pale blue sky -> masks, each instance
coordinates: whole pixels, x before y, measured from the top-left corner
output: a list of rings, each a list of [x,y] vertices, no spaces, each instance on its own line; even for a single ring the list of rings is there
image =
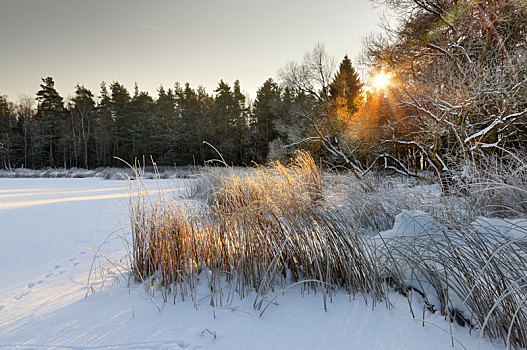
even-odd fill
[[[169,88],[176,82],[190,82],[192,86],[204,85],[210,93],[221,78],[231,84],[235,79],[240,79],[242,88],[253,97],[257,88],[269,77],[275,77],[278,70],[291,60],[298,60],[319,41],[325,43],[327,51],[339,60],[347,53],[353,59],[360,53],[361,38],[376,29],[381,9],[374,9],[369,0],[259,0],[198,0],[192,1],[170,0],[0,0],[0,93],[14,101],[22,94],[34,95],[39,87],[41,77],[53,75],[58,90],[65,97],[71,94],[77,82],[89,88],[98,96],[100,81],[110,82],[117,80],[133,91],[134,82],[155,96],[160,83]]]

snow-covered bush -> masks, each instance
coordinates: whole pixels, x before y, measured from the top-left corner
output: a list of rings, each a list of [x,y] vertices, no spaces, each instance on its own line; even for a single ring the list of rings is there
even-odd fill
[[[301,151],[288,167],[278,163],[252,169],[210,168],[196,183],[192,202],[186,198],[168,198],[162,192],[155,201],[143,189],[140,170],[135,176],[139,190],[130,195],[130,213],[133,240],[131,270],[136,279],[149,284],[167,300],[171,297],[196,298],[197,281],[206,279],[212,305],[219,306],[232,300],[235,294],[243,298],[251,293],[255,296],[254,308],[265,310],[271,299],[270,292],[301,284],[303,291],[320,291],[326,304],[338,289],[374,301],[388,301],[390,287],[408,297],[412,309],[412,294],[418,293],[424,300],[423,310],[438,311],[451,320],[481,331],[485,336],[502,339],[513,347],[525,347],[527,343],[527,240],[527,219],[493,219],[477,218],[473,215],[485,206],[475,206],[473,197],[445,196],[438,185],[425,185],[395,177],[357,179],[336,174],[322,174],[309,155]],[[511,199],[522,194],[511,194],[521,187],[515,186],[506,191]],[[494,201],[496,193],[485,193],[487,201]],[[419,311],[411,310],[414,317],[420,317]]]
[[[469,194],[468,199],[468,203],[471,211],[478,215],[507,217],[516,216],[527,216],[527,155],[520,153],[506,153],[502,156],[493,155],[479,159],[477,163],[471,163],[466,166],[464,174],[466,181],[463,187],[465,193]]]
[[[409,294],[415,291],[424,297],[426,306],[433,311],[439,310],[441,314],[461,324],[475,328],[491,338],[502,338],[508,346],[523,347],[527,346],[527,331],[524,327],[527,323],[527,219],[519,220],[486,219],[481,218],[469,224],[454,220],[443,220],[421,211],[403,211],[397,218],[393,228],[382,233],[374,239],[375,251],[378,255],[379,269],[385,273],[396,288],[405,294]],[[421,313],[415,312],[414,317]]]

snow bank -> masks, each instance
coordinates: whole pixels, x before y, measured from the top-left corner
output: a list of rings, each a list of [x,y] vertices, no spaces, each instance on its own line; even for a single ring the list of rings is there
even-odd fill
[[[20,168],[12,170],[0,170],[0,178],[83,178],[96,177],[106,179],[123,180],[121,179],[135,178],[134,170],[127,168],[108,168],[86,169],[81,168],[59,169],[43,169],[39,170]],[[154,179],[159,178],[163,179],[176,178],[189,178],[194,176],[200,172],[196,167],[161,167],[157,175],[152,167],[147,167],[145,172],[143,178],[148,179]]]

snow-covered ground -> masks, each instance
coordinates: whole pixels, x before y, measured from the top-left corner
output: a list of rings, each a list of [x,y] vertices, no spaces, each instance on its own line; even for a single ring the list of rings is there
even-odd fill
[[[469,334],[469,330],[447,322],[440,315],[426,313],[424,328],[422,319],[412,320],[407,299],[395,294],[390,297],[391,305],[377,304],[374,309],[369,299],[367,305],[359,295],[353,300],[346,294],[337,294],[325,313],[321,295],[301,295],[294,287],[280,295],[262,316],[252,308],[253,298],[234,298],[229,307],[212,308],[204,282],[195,302],[191,300],[164,303],[158,294],[153,301],[142,285],[128,286],[126,279],[108,279],[101,289],[93,290],[86,285],[94,255],[93,250],[113,231],[119,232],[126,223],[127,182],[94,178],[78,179],[0,179],[0,348],[40,349],[45,348],[70,349],[180,349],[442,349],[450,348],[453,340],[460,349],[459,341],[468,349],[494,349],[503,347],[478,338],[478,334]],[[104,247],[104,254],[111,255],[114,262],[127,253],[120,238],[115,234]],[[161,185],[182,190],[191,180],[163,180]],[[146,180],[148,187],[157,192],[157,181]],[[422,310],[422,302],[416,297],[413,309]],[[451,326],[455,340],[450,334]]]

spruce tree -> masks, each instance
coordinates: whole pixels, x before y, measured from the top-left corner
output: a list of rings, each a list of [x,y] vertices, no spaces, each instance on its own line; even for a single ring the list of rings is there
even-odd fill
[[[340,64],[339,69],[330,85],[329,86],[330,98],[336,115],[339,120],[351,117],[358,110],[358,103],[357,99],[359,98],[363,86],[357,73],[353,67],[350,59],[346,55]]]
[[[216,95],[214,101],[214,112],[213,131],[214,133],[213,144],[223,156],[225,160],[231,162],[236,154],[234,142],[235,136],[233,131],[236,124],[234,112],[235,104],[232,92],[230,86],[221,79],[215,91]]]
[[[35,135],[35,123],[33,119],[34,113],[34,99],[29,96],[24,96],[19,99],[19,102],[16,106],[16,120],[17,118],[16,132],[18,136],[19,162],[16,163],[16,166],[21,166],[25,168],[34,166],[33,148]]]
[[[16,118],[12,104],[8,102],[6,97],[0,95],[0,166],[6,169],[11,169],[14,164],[16,139]]]
[[[139,91],[136,85],[134,96],[128,105],[126,117],[127,133],[126,142],[123,142],[123,154],[128,160],[132,160],[136,158],[140,159],[144,156],[148,157],[153,156],[155,160],[159,157],[158,148],[158,140],[157,129],[155,125],[157,122],[153,120],[155,113],[155,105],[153,99],[147,92]]]
[[[105,82],[101,82],[100,89],[99,102],[96,109],[96,123],[95,128],[96,148],[97,166],[110,166],[113,162],[113,154],[111,137],[114,133],[114,119],[112,115],[112,101]]]
[[[132,125],[129,115],[129,105],[131,98],[126,88],[118,82],[114,82],[110,87],[111,95],[111,111],[114,122],[114,129],[112,135],[112,140],[113,146],[112,152],[114,156],[128,158],[130,149],[131,137],[130,132]]]
[[[180,128],[179,117],[176,108],[176,98],[172,89],[165,90],[161,85],[158,91],[158,98],[155,104],[155,112],[151,121],[152,124],[151,129],[153,140],[152,145],[157,155],[156,159],[160,162],[167,164],[174,164],[176,160],[172,151],[175,147],[174,141],[176,140],[180,132]]]
[[[195,90],[191,88],[189,83],[186,83],[184,88],[181,88],[178,83],[175,87],[175,92],[179,113],[179,129],[173,140],[173,146],[171,149],[170,157],[181,164],[190,164],[199,152],[202,140],[199,139],[200,117],[200,109],[198,96]]]

